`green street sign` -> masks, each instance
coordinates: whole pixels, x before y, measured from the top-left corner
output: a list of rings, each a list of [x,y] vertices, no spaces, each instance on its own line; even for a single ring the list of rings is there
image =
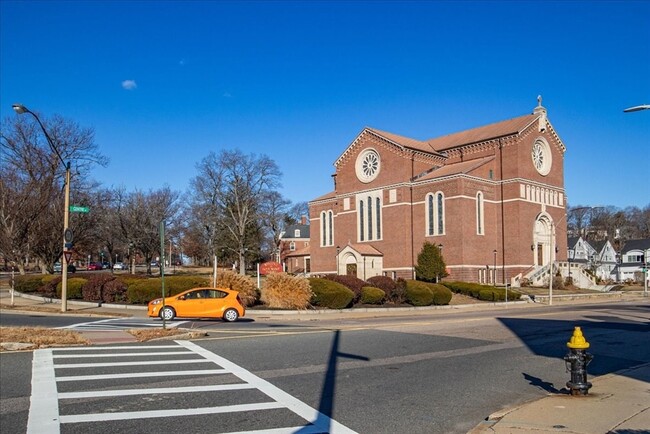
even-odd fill
[[[69,208],[69,210],[70,212],[87,213],[90,211],[90,208],[88,207],[73,205],[72,204]]]

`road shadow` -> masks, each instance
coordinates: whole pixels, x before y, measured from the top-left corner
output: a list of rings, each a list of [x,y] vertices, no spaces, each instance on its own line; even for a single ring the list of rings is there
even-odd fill
[[[576,327],[580,327],[590,346],[587,351],[594,356],[587,369],[589,376],[598,376],[615,372],[619,374],[645,381],[643,370],[629,369],[650,362],[650,347],[647,343],[650,335],[650,306],[628,306],[617,309],[626,311],[624,317],[604,314],[588,316],[578,321],[516,318],[496,318],[511,330],[533,354],[557,359],[564,366],[564,357],[569,351],[566,344],[570,339]],[[563,390],[556,389],[553,384],[527,373],[522,373],[524,377],[533,386],[541,388],[552,393],[563,393]]]
[[[301,429],[295,432],[295,434],[304,433],[314,433],[314,426],[321,432],[326,433],[331,432],[331,420],[334,414],[336,385],[337,368],[338,358],[344,358],[356,360],[370,361],[368,357],[345,353],[339,351],[340,335],[340,330],[334,331],[334,337],[330,351],[324,382],[319,404],[317,418],[308,425]]]

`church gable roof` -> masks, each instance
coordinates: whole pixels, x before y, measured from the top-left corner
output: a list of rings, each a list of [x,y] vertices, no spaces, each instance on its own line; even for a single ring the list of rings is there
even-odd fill
[[[528,127],[539,118],[540,114],[530,114],[471,129],[428,140],[427,143],[436,151],[441,152],[447,149],[469,144],[481,142],[497,138],[520,133]]]
[[[417,181],[421,181],[459,174],[466,174],[491,161],[496,157],[493,156],[490,156],[446,165],[436,169],[417,179]]]

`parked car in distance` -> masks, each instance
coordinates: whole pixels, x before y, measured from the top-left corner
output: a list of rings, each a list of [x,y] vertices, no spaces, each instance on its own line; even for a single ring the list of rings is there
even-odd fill
[[[54,273],[61,273],[62,271],[62,267],[61,263],[57,262],[56,264],[55,262],[53,269],[54,269]],[[67,269],[68,273],[75,273],[76,271],[76,267],[72,264],[68,264]]]
[[[110,269],[111,267],[109,262],[102,262],[102,269]]]
[[[128,269],[127,265],[121,262],[116,262],[113,266],[113,270],[126,270]]]
[[[159,317],[170,321],[176,317],[213,318],[220,318],[228,322],[232,322],[245,315],[245,309],[237,291],[224,288],[194,288],[164,299],[164,308],[162,298],[155,299],[149,302],[148,307],[148,317]]]
[[[93,271],[102,270],[102,268],[103,268],[101,263],[93,262],[92,262],[88,264],[87,269],[89,271]]]

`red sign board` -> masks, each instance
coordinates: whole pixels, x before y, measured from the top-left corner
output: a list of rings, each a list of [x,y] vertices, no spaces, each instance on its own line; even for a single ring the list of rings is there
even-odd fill
[[[65,258],[65,262],[69,264],[72,256],[72,251],[64,251],[63,253]]]
[[[270,273],[278,272],[283,272],[283,267],[281,266],[283,265],[278,262],[272,261],[271,261],[260,264],[259,270],[261,275],[266,275]]]

